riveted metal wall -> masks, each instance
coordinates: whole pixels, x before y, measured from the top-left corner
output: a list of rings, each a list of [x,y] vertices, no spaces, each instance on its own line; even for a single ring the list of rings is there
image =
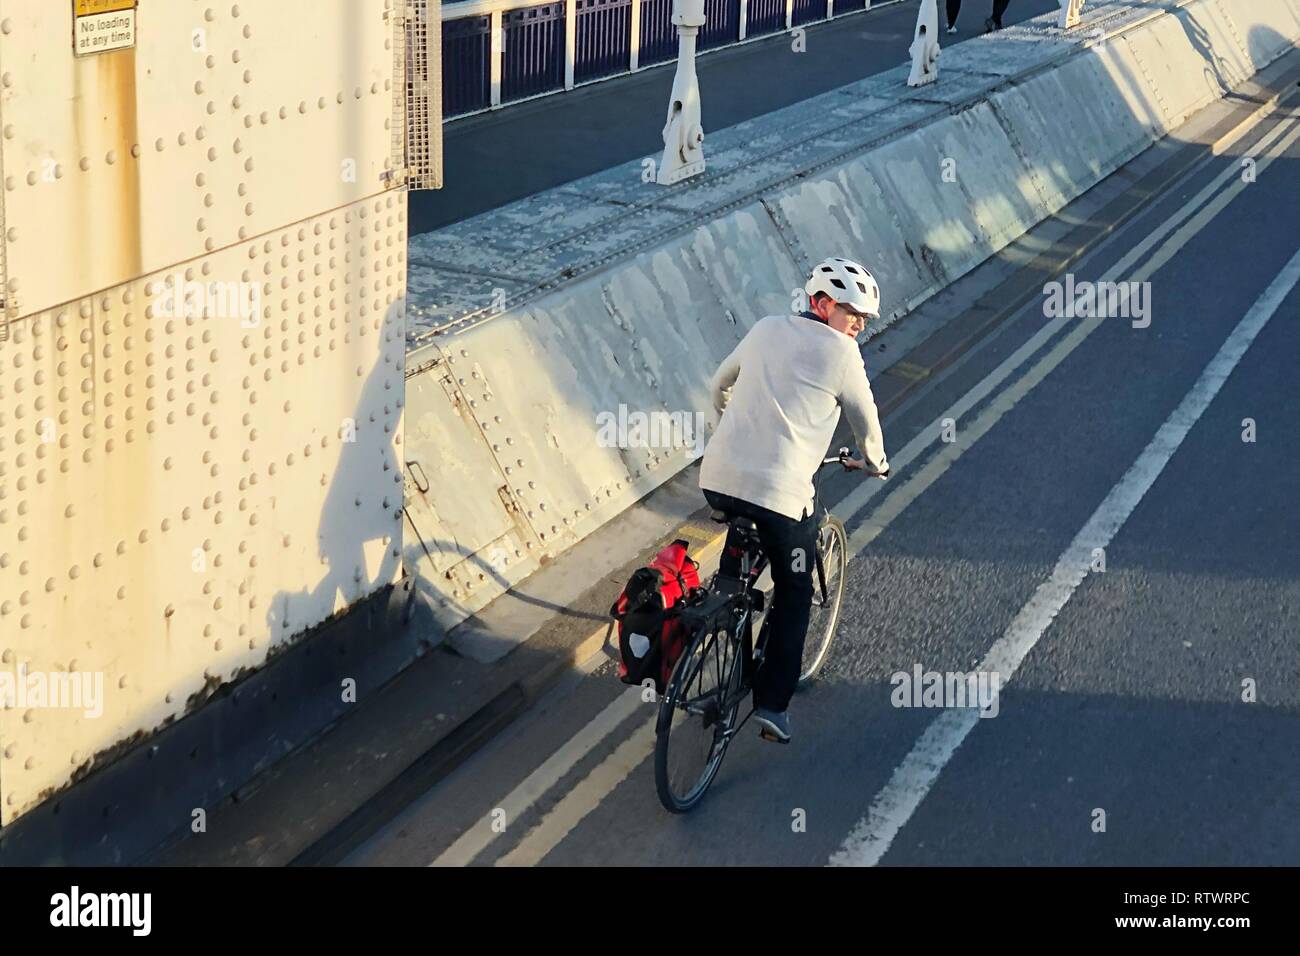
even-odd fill
[[[675,59],[678,51],[678,40],[675,27],[671,23],[673,0],[642,0],[641,15],[641,40],[639,56],[639,63],[642,67],[670,60]]]
[[[739,20],[740,0],[705,0],[705,10],[706,22],[699,33],[698,49],[702,50],[737,42],[739,38]]]
[[[0,351],[0,670],[51,685],[74,674],[103,686],[97,708],[29,704],[0,711],[0,824],[8,823],[116,749],[200,705],[214,687],[262,664],[277,647],[395,579],[400,563],[406,192],[392,185],[393,69],[391,4],[335,0],[249,0],[224,7],[155,2],[141,8],[135,47],[73,59],[72,3],[4,0],[0,52],[4,73],[5,250],[19,309]]]
[[[0,342],[6,341],[9,336],[8,320],[12,311],[16,313],[8,291],[8,282],[6,252],[6,235],[4,205],[5,195],[4,184],[3,150],[0,148]],[[0,95],[0,131],[4,125],[4,112],[3,97]]]
[[[747,36],[753,37],[780,31],[785,28],[785,20],[786,0],[749,0],[747,11]]]
[[[815,21],[827,19],[828,0],[793,0],[792,7],[792,25],[800,25]]]
[[[565,66],[565,5],[563,1],[550,4],[502,13],[503,35],[502,100],[509,101],[564,87]]]
[[[626,71],[629,64],[631,32],[631,12],[632,0],[576,0],[575,81],[579,82]]]
[[[443,24],[443,103],[445,115],[449,117],[486,108],[490,105],[490,38],[491,16],[480,16],[450,20]]]

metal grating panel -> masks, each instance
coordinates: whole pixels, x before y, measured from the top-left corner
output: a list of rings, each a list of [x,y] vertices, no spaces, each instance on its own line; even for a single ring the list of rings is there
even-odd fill
[[[398,129],[405,129],[404,162],[406,184],[413,190],[440,189],[443,183],[442,142],[441,8],[439,0],[397,0],[397,26],[394,46],[396,62],[395,73],[399,81],[395,86],[405,92],[405,118],[394,122],[394,136]]]

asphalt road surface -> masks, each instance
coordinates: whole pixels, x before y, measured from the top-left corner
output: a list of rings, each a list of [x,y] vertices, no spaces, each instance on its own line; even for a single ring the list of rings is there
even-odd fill
[[[1300,113],[1293,104],[1256,124],[1226,155],[1205,159],[1075,267],[1074,281],[1146,281],[1129,314],[1100,319],[1045,315],[1046,297],[1037,299],[912,398],[885,425],[895,476],[885,485],[836,474],[827,499],[848,524],[853,552],[839,633],[819,682],[794,698],[792,745],[765,744],[751,722],[733,744],[710,792],[691,814],[672,817],[657,802],[652,761],[654,707],[615,681],[609,661],[599,658],[348,858],[352,864],[1205,865],[1300,864],[1300,390],[1296,386],[1300,341]],[[894,674],[922,671],[982,672],[1000,679],[996,716],[969,709],[893,706]],[[1254,183],[1243,179],[1242,156],[1254,159]]]

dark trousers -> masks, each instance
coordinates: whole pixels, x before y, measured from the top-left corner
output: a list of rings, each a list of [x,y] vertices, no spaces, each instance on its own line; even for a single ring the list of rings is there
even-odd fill
[[[753,705],[781,713],[787,710],[799,677],[813,594],[813,570],[815,563],[816,515],[796,520],[730,496],[706,490],[705,497],[711,506],[727,513],[751,518],[755,523],[762,548],[770,563],[774,587],[771,606],[768,610],[768,635],[764,662],[754,676]],[[729,531],[719,569],[724,575],[739,576],[742,550]]]
[[[993,0],[991,18],[1000,29],[1003,16],[1011,0]],[[946,17],[948,26],[954,25],[959,14],[962,0],[946,0]]]

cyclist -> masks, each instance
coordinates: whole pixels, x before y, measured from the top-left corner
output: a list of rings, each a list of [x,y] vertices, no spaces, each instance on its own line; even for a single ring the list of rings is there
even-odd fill
[[[818,517],[813,513],[813,477],[832,440],[843,408],[865,459],[845,458],[845,467],[886,479],[889,473],[879,418],[856,339],[869,319],[878,318],[880,295],[877,283],[867,268],[838,256],[818,263],[804,287],[810,309],[795,315],[763,317],[721,365],[711,380],[712,399],[722,418],[705,451],[698,482],[712,508],[752,519],[771,568],[774,585],[764,666],[753,677],[754,716],[766,737],[786,744],[792,736],[787,710],[798,680],[814,588],[812,574]],[[740,549],[726,542],[720,570],[724,575],[739,576]]]

